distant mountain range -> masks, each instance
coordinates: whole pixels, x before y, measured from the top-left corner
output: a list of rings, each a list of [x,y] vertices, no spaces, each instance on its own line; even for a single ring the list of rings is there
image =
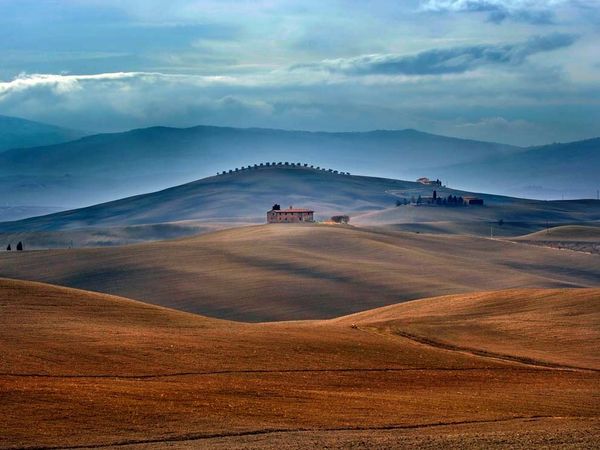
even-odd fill
[[[523,197],[559,199],[564,198],[596,198],[598,189],[600,189],[600,137],[587,140],[563,144],[554,144],[530,148],[510,155],[497,155],[478,161],[473,161],[468,164],[456,164],[438,168],[434,171],[438,176],[451,180],[451,184],[458,184],[465,189],[482,190]]]
[[[468,163],[500,154],[511,154],[521,149],[504,145],[437,136],[412,130],[392,131],[377,131],[362,133],[318,133],[261,129],[243,129],[199,126],[185,129],[158,127],[134,130],[127,132],[89,136],[72,142],[35,148],[10,150],[0,154],[0,195],[11,193],[5,197],[10,205],[57,205],[57,198],[65,207],[77,207],[156,190],[199,179],[220,171],[262,162],[299,162],[364,174],[379,174],[393,178],[413,179],[431,172],[428,168],[455,163]]]
[[[298,162],[366,175],[372,174],[397,179],[415,179],[421,176],[440,178],[454,188],[536,198],[562,198],[595,197],[598,181],[594,174],[600,172],[600,139],[531,148],[523,148],[499,144],[439,136],[412,130],[333,133],[200,126],[186,129],[159,127],[132,130],[127,132],[87,136],[70,142],[27,148],[14,148],[0,153],[0,206],[61,206],[65,208],[75,208],[157,190],[209,176],[221,171],[263,162]]]
[[[82,137],[90,133],[63,128],[56,126],[14,117],[0,115],[0,152],[10,149],[50,145],[66,142]]]

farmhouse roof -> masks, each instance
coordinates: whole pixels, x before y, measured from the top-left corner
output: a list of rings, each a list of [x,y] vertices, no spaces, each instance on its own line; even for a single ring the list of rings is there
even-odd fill
[[[309,209],[299,208],[287,208],[289,209],[273,210],[270,212],[279,213],[314,213],[314,211]]]

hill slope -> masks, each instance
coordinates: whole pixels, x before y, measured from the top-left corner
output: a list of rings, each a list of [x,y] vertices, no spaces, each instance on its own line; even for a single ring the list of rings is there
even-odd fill
[[[540,241],[583,241],[600,242],[600,226],[572,226],[562,226],[550,228],[549,229],[521,236],[515,239],[521,240]]]
[[[600,138],[596,138],[577,142],[551,145],[530,148],[525,151],[514,153],[509,156],[497,155],[467,164],[458,164],[448,167],[441,167],[435,171],[437,176],[451,179],[465,189],[475,189],[525,197],[546,199],[573,198],[596,198],[596,192],[600,187],[597,174],[600,173]]]
[[[41,281],[114,294],[215,317],[251,321],[328,318],[416,298],[480,290],[522,287],[585,287],[598,285],[600,274],[598,256],[466,236],[443,236],[364,230],[348,227],[289,224],[243,227],[211,233],[192,238],[120,247],[2,253],[0,257],[0,276]]]
[[[600,219],[600,202],[592,200],[585,201],[544,202],[481,194],[487,207],[431,207],[395,206],[397,202],[432,195],[434,188],[440,196],[463,196],[472,194],[451,189],[392,179],[344,175],[304,167],[276,166],[254,168],[203,179],[157,192],[127,198],[90,207],[0,225],[0,238],[6,242],[24,241],[38,247],[69,246],[73,240],[75,246],[90,244],[120,244],[138,240],[157,240],[192,234],[203,228],[252,223],[264,223],[266,211],[275,203],[309,207],[315,210],[317,220],[327,219],[334,214],[348,214],[352,216],[352,223],[371,225],[426,224],[416,231],[426,231],[428,225],[437,222],[450,223],[444,231],[489,235],[489,226],[503,219],[505,226],[497,229],[498,235],[517,235],[546,228],[547,224],[569,224]],[[63,232],[67,233],[42,236],[36,232]]]
[[[128,132],[94,135],[70,143],[0,153],[0,198],[10,192],[11,205],[55,205],[58,197],[64,206],[79,207],[164,188],[214,174],[218,171],[266,161],[284,161],[308,163],[350,172],[373,173],[394,177],[403,175],[413,180],[424,173],[412,174],[412,169],[452,162],[468,162],[498,154],[519,151],[517,147],[438,136],[411,130],[358,133],[318,133],[262,129],[246,129],[201,126],[184,129],[161,127],[133,130]]]
[[[14,117],[0,115],[0,152],[12,149],[16,149],[12,153],[16,158],[19,154],[23,155],[28,152],[24,148],[59,144],[83,137],[86,133],[79,131],[67,129],[47,124]]]
[[[471,448],[524,447],[551,445],[591,447],[598,438],[597,372],[518,363],[435,347],[379,330],[365,317],[358,329],[350,326],[345,318],[334,321],[252,324],[220,321],[160,308],[120,298],[22,281],[0,280],[0,397],[0,447],[45,447],[134,445],[138,448],[227,448],[386,447],[398,445]],[[493,343],[498,311],[508,316],[515,310],[512,328],[534,336],[545,331],[524,314],[515,294],[499,292],[486,298],[502,308],[491,310],[480,304],[453,298],[452,303],[462,303],[467,335],[472,326],[478,345]],[[560,326],[569,314],[549,314],[544,323],[574,356],[591,341],[588,326],[599,329],[597,309],[591,320],[568,329]],[[541,292],[519,291],[520,298],[543,298],[553,304],[569,304],[568,313],[586,314],[591,310],[589,300],[598,300],[598,290]],[[417,318],[422,323],[426,318],[407,304],[386,312],[388,320]],[[421,301],[437,312],[447,307],[447,298]],[[479,318],[479,328],[468,320]],[[538,312],[550,311],[541,303]]]
[[[530,359],[561,365],[600,369],[600,326],[600,288],[569,290],[514,290],[465,294],[419,300],[372,310],[338,319],[342,323],[353,323],[392,333],[405,335],[439,344],[441,348],[453,348],[465,351],[480,351],[499,358],[510,356],[523,361]]]

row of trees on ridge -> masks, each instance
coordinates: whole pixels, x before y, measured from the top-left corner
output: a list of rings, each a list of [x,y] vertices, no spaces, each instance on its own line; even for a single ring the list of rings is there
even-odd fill
[[[233,173],[242,171],[249,170],[257,169],[267,167],[289,167],[308,168],[322,171],[334,174],[350,175],[350,172],[339,171],[332,169],[322,168],[319,166],[310,165],[307,163],[279,162],[267,162],[265,163],[261,163],[223,171],[221,172],[217,172],[217,175],[221,175]]]

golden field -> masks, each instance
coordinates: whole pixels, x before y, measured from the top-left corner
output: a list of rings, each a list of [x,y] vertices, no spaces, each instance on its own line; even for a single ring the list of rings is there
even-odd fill
[[[600,289],[521,289],[424,299],[335,319],[251,324],[218,320],[107,295],[36,283],[4,279],[0,281],[0,415],[0,446],[4,448],[99,448],[115,446],[130,448],[303,448],[430,447],[476,448],[550,446],[557,448],[591,448],[600,440],[598,350],[600,323]]]

